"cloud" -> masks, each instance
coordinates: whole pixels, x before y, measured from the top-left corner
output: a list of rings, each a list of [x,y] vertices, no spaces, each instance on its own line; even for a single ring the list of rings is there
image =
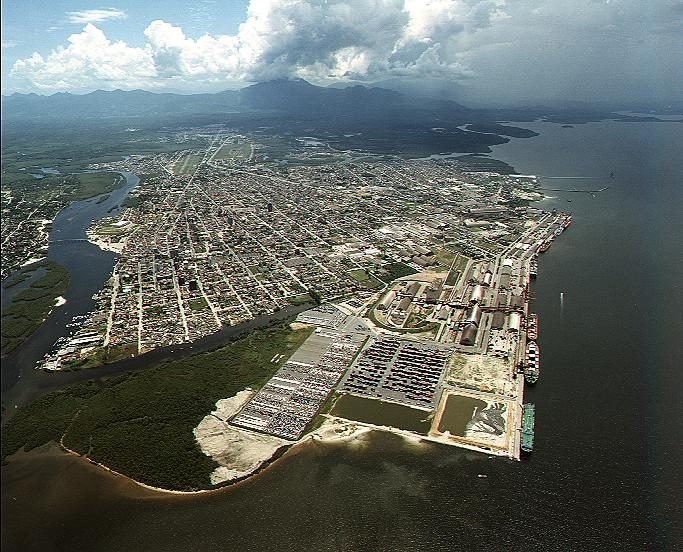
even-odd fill
[[[109,20],[122,19],[126,18],[127,14],[123,11],[115,8],[103,8],[99,9],[94,9],[78,11],[68,12],[67,17],[69,23],[78,24],[97,23]]]
[[[543,91],[566,95],[593,92],[583,74],[588,66],[602,82],[625,91],[638,79],[644,81],[660,78],[670,84],[666,90],[675,90],[675,55],[678,34],[670,32],[656,43],[649,39],[659,31],[663,36],[663,21],[671,21],[681,10],[679,1],[654,0],[645,18],[639,0],[559,2],[552,0],[374,0],[250,0],[246,19],[234,35],[188,36],[187,30],[162,20],[152,21],[144,31],[142,47],[111,40],[91,22],[79,33],[69,36],[67,46],[16,61],[10,75],[25,90],[84,90],[96,88],[206,89],[283,77],[300,77],[322,84],[342,80],[372,82],[391,78],[430,79],[468,83],[479,93],[537,97]],[[75,20],[101,21],[125,16],[125,12],[109,8],[69,13]],[[633,71],[636,61],[624,64],[624,52],[639,60],[655,47],[662,48],[656,64],[644,62],[646,71]],[[633,81],[627,85],[624,75]]]
[[[504,13],[504,0],[251,0],[246,18],[236,35],[205,35],[195,39],[186,36],[182,28],[161,20],[153,21],[144,31],[146,42],[144,47],[131,47],[119,42],[112,42],[92,23],[125,16],[124,12],[111,8],[68,13],[71,22],[89,22],[82,32],[69,37],[69,45],[55,50],[44,57],[38,53],[16,62],[12,70],[13,76],[39,88],[67,89],[91,86],[132,88],[142,84],[160,87],[169,81],[215,83],[239,80],[249,82],[284,77],[303,77],[318,81],[329,79],[375,80],[392,76],[439,76],[456,79],[466,76],[468,72],[457,51],[460,38],[488,26]]]
[[[17,60],[12,68],[11,74],[29,81],[34,88],[43,91],[56,91],[94,89],[99,87],[110,88],[120,87],[133,88],[143,86],[154,87],[156,71],[148,48],[131,48],[123,42],[111,42],[102,31],[92,24],[87,24],[81,33],[71,35],[68,39],[69,45],[52,51],[48,56],[44,57],[38,53],[33,53],[30,57]]]
[[[17,44],[16,42],[11,40],[6,40],[8,41],[3,40],[1,44],[2,48],[5,49],[9,49],[13,48],[17,46]]]

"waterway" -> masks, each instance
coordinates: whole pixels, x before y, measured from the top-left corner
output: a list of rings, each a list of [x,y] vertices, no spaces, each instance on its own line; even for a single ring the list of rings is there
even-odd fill
[[[84,315],[92,311],[95,305],[92,295],[99,291],[112,272],[116,261],[116,256],[87,241],[86,230],[94,220],[98,220],[106,216],[112,216],[119,212],[123,201],[131,190],[137,186],[139,178],[131,173],[123,173],[126,179],[126,185],[111,192],[105,201],[101,201],[102,196],[98,196],[74,203],[61,210],[54,219],[49,237],[48,258],[63,266],[70,274],[69,285],[64,295],[66,302],[63,306],[55,308],[46,321],[22,346],[2,360],[2,389],[3,393],[13,387],[20,378],[31,377],[35,365],[52,347],[57,339],[69,333],[66,324],[70,323],[74,316]]]
[[[541,258],[534,309],[540,314],[541,379],[526,397],[537,405],[535,451],[527,461],[519,463],[432,443],[420,444],[378,431],[350,444],[315,442],[293,448],[256,477],[207,496],[177,496],[152,493],[80,460],[49,451],[14,460],[2,469],[2,550],[197,551],[255,550],[386,551],[507,550],[511,551],[590,550],[651,551],[680,549],[683,448],[679,444],[683,397],[680,264],[682,244],[683,125],[676,123],[623,123],[606,121],[570,127],[547,123],[519,124],[541,134],[494,147],[494,155],[526,174],[586,177],[586,189],[611,188],[597,195],[555,193],[542,206],[573,211],[574,223]],[[552,179],[552,188],[578,188],[581,180]]]

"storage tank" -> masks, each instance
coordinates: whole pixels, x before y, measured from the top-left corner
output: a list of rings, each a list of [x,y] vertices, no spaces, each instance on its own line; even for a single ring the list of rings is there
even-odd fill
[[[414,296],[420,288],[420,284],[417,282],[413,282],[415,283],[410,284],[407,289],[406,292],[408,294]]]
[[[487,271],[484,275],[483,284],[485,286],[490,286],[492,282],[493,278],[493,275],[491,271]]]
[[[482,311],[478,304],[474,304],[471,308],[467,317],[465,321],[466,324],[472,324],[478,327],[482,315]]]
[[[495,311],[493,314],[491,326],[492,329],[498,329],[496,330],[502,329],[505,319],[505,314],[501,311]]]
[[[524,300],[522,296],[520,295],[516,295],[512,294],[510,298],[510,304],[509,302],[510,307],[515,308],[520,308],[524,305]]]
[[[378,307],[381,310],[385,310],[389,308],[389,307],[393,302],[396,297],[396,292],[392,290],[384,296],[384,297],[379,304]]]
[[[517,312],[513,312],[509,314],[508,325],[508,331],[519,333],[521,325],[521,314]]]
[[[410,297],[404,297],[399,303],[398,305],[398,309],[402,311],[406,311],[410,305],[412,301]]]
[[[460,341],[460,344],[469,346],[474,345],[476,341],[477,332],[477,328],[474,324],[470,324],[464,328]]]
[[[474,286],[470,299],[470,303],[480,303],[483,297],[484,291],[484,290],[483,286],[478,284]]]

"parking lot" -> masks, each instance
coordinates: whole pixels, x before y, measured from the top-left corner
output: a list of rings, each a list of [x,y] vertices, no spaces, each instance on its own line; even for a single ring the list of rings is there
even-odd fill
[[[340,385],[340,391],[378,398],[382,398],[405,404],[423,407],[434,407],[438,399],[437,390],[452,350],[435,344],[422,343],[383,336],[375,339],[362,353]]]

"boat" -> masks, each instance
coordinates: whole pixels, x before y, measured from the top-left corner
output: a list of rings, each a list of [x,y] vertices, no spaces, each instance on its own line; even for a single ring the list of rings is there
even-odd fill
[[[532,279],[537,277],[538,269],[538,262],[536,256],[535,256],[531,259],[529,267],[529,275]]]
[[[567,216],[563,222],[563,228],[566,229],[572,224],[572,218],[571,216]]]
[[[535,405],[531,403],[523,404],[521,435],[521,452],[529,453],[533,451],[535,416]]]
[[[539,253],[543,253],[547,251],[549,248],[551,244],[551,240],[549,239],[545,241],[544,241],[539,248]]]
[[[529,314],[527,322],[527,338],[531,341],[535,341],[538,336],[538,315],[534,313]]]
[[[536,383],[540,374],[540,363],[539,348],[535,341],[529,341],[527,348],[527,362],[524,371],[524,376],[526,383],[532,385]]]

